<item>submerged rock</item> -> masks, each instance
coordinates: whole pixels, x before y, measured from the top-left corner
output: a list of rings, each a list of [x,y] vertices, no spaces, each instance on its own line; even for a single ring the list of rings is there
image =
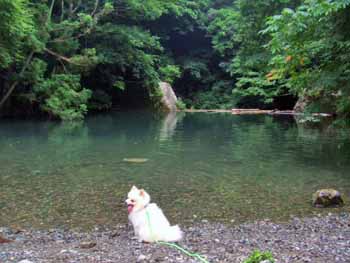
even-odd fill
[[[321,189],[314,193],[312,199],[313,206],[318,207],[327,207],[340,206],[344,205],[344,202],[341,196],[340,192],[334,189]]]
[[[124,162],[133,163],[143,163],[148,162],[149,159],[143,158],[124,158],[123,160]]]

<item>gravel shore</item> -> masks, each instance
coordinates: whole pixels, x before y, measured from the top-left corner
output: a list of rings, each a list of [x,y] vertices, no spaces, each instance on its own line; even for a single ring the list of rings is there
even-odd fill
[[[342,213],[303,219],[293,218],[288,223],[277,224],[267,220],[234,226],[205,222],[198,223],[183,229],[186,235],[180,245],[192,251],[198,252],[206,257],[209,262],[243,262],[251,252],[257,249],[264,251],[271,251],[277,262],[284,263],[295,262],[329,263],[336,262],[343,263],[350,262],[350,214]],[[174,249],[155,244],[142,244],[133,239],[132,227],[126,225],[108,229],[97,229],[88,233],[79,233],[67,230],[52,229],[47,231],[10,229],[5,227],[0,228],[0,235],[15,242],[0,245],[0,263],[27,261],[35,263],[45,262],[81,262],[85,263],[102,262],[126,263],[137,262],[199,262],[185,256]]]

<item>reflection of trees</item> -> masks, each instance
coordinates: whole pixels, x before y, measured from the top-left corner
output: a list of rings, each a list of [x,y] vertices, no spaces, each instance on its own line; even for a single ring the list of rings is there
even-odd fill
[[[195,114],[158,116],[141,112],[135,113],[91,116],[85,123],[48,123],[26,122],[0,127],[0,161],[2,168],[0,175],[0,196],[5,199],[2,211],[7,216],[0,218],[0,223],[21,220],[30,222],[43,220],[78,225],[82,222],[110,222],[114,219],[125,219],[122,203],[116,205],[116,200],[120,201],[133,183],[148,189],[152,196],[169,214],[178,218],[191,218],[193,214],[220,219],[231,215],[235,218],[262,218],[267,213],[288,214],[288,210],[298,205],[303,209],[308,209],[307,199],[315,186],[321,183],[350,188],[348,175],[350,155],[349,136],[339,136],[338,132],[298,126],[290,119],[267,116],[233,116],[229,114]],[[122,162],[123,158],[149,158],[147,164],[135,165]],[[64,220],[74,220],[69,223]]]
[[[82,122],[63,122],[57,124],[49,129],[48,133],[47,148],[42,150],[47,153],[47,157],[51,160],[56,160],[56,164],[63,165],[72,165],[77,162],[83,158],[85,154],[88,154],[89,144],[89,138],[88,127]]]

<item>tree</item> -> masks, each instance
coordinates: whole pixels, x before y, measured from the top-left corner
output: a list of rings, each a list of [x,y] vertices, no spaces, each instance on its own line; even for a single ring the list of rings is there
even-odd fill
[[[32,33],[34,29],[33,20],[32,14],[28,8],[26,1],[22,0],[0,0],[0,18],[1,16],[0,25],[0,69],[5,69],[10,66],[10,65],[23,59],[23,42],[28,38],[30,33]]]
[[[329,1],[321,0],[307,0],[295,10],[289,9],[284,9],[281,14],[269,18],[268,22],[268,26],[264,33],[269,34],[271,37],[268,47],[273,55],[270,62],[272,69],[268,77],[272,81],[278,81],[288,88],[289,91],[299,96],[308,97],[313,102],[309,106],[309,110],[314,111],[326,110],[329,111],[335,111],[340,114],[346,116],[350,116],[350,52],[350,37],[348,33],[350,29],[350,1],[346,0]]]
[[[264,77],[268,72],[268,63],[271,56],[271,52],[263,46],[269,42],[269,36],[260,33],[265,27],[267,17],[279,13],[285,7],[290,7],[296,5],[299,1],[291,0],[271,0],[267,1],[263,0],[256,1],[242,0],[237,0],[233,4],[218,10],[211,10],[210,15],[211,19],[208,30],[212,37],[213,46],[217,52],[221,55],[224,60],[221,64],[228,73],[236,80],[234,85],[233,94],[239,103],[240,98],[249,97],[253,98],[253,106],[261,106],[272,103],[275,97],[286,94],[286,90],[282,87],[278,88]]]

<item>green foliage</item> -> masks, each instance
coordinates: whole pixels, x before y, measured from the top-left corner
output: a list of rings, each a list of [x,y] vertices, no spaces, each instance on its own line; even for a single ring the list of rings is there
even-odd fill
[[[278,13],[283,7],[292,5],[298,1],[288,0],[278,0],[280,1],[271,0],[267,1],[263,0],[256,1],[242,0],[237,0],[231,7],[212,12],[214,18],[208,28],[213,40],[213,47],[227,60],[227,56],[231,60],[222,62],[222,66],[233,77],[237,79],[233,94],[238,102],[239,98],[248,97],[254,97],[257,99],[263,99],[266,104],[272,103],[274,98],[277,96],[286,94],[286,88],[282,85],[276,90],[275,83],[267,80],[265,76],[269,71],[268,64],[271,53],[263,47],[269,40],[268,36],[261,34],[260,31],[264,29],[266,18],[271,15]]]
[[[257,250],[255,251],[254,251],[250,257],[243,262],[246,263],[259,263],[265,260],[269,260],[272,263],[276,262],[275,261],[273,258],[272,254],[269,252],[262,252]]]
[[[186,59],[183,64],[183,69],[185,73],[189,74],[192,78],[193,79],[200,81],[207,76],[208,76],[209,72],[208,65],[207,67],[206,61],[200,60]]]
[[[186,109],[186,105],[182,99],[180,98],[179,97],[176,103],[176,106],[178,110],[184,110]]]
[[[159,69],[160,75],[161,80],[162,80],[171,84],[173,83],[175,79],[179,78],[181,76],[181,72],[179,66],[173,65],[169,65],[162,67]]]
[[[232,54],[232,52],[237,46],[237,42],[235,38],[236,37],[235,30],[237,26],[236,22],[240,14],[231,7],[229,8],[224,8],[216,10],[214,9],[209,10],[208,16],[212,18],[208,26],[208,32],[212,36],[212,40],[213,48],[223,56],[227,55],[227,53]]]
[[[161,97],[159,82],[166,81],[172,84],[177,94],[181,96],[187,107],[204,108],[231,108],[235,106],[259,105],[266,108],[273,107],[277,97],[288,95],[305,96],[311,98],[312,103],[307,107],[307,111],[334,111],[345,117],[350,116],[350,34],[350,0],[238,0],[234,1],[218,0],[213,1],[205,0],[123,0],[119,1],[73,0],[52,1],[42,0],[0,0],[0,76],[2,82],[0,86],[0,107],[8,100],[7,106],[10,110],[20,106],[18,100],[11,100],[11,94],[30,101],[30,105],[37,105],[43,110],[58,118],[66,119],[81,118],[88,110],[109,110],[119,97],[126,94],[138,97],[137,91],[146,96],[156,108]],[[91,91],[84,89],[85,84]]]
[[[159,76],[157,70],[157,63],[159,58],[157,54],[162,51],[158,38],[152,35],[148,32],[139,27],[135,26],[115,25],[111,23],[107,23],[98,27],[93,37],[92,41],[96,42],[96,48],[99,55],[100,64],[109,68],[104,73],[105,75],[108,71],[108,81],[113,85],[115,85],[116,81],[120,81],[120,77],[124,76],[132,79],[133,82],[138,81],[140,85],[145,87],[152,86],[157,86],[159,81]]]
[[[73,120],[82,119],[87,112],[87,102],[91,95],[91,91],[86,89],[82,89],[80,85],[80,75],[58,74],[53,74],[50,78],[40,82],[34,86],[34,91],[39,101],[41,101],[42,109],[50,115],[56,118],[59,118],[63,120]]]
[[[283,81],[290,91],[301,96],[309,96],[313,101],[331,100],[336,107],[336,111],[343,115],[348,115],[350,112],[349,94],[350,96],[350,86],[349,82],[350,78],[350,36],[346,33],[350,30],[349,21],[350,1],[346,0],[332,1],[322,1],[308,0],[295,10],[285,8],[281,14],[269,18],[267,29],[263,32],[270,34],[272,38],[268,46],[274,56],[271,59],[271,65],[274,70],[271,74],[275,79]]]
[[[112,97],[103,90],[99,89],[97,89],[92,93],[91,98],[89,101],[88,108],[89,110],[98,111],[104,111],[109,110],[112,106]]]
[[[197,92],[194,96],[192,104],[193,107],[199,109],[230,109],[234,107],[236,103],[235,99],[230,92],[232,90],[229,87],[231,83],[224,81],[219,81],[215,83],[209,90]]]
[[[124,91],[126,86],[125,82],[124,82],[120,80],[116,81],[113,85],[115,88],[120,90]]]
[[[28,41],[28,37],[34,30],[31,10],[28,8],[27,1],[21,0],[0,0],[0,68],[7,68],[13,63],[19,60],[23,57],[23,53],[24,41]]]

